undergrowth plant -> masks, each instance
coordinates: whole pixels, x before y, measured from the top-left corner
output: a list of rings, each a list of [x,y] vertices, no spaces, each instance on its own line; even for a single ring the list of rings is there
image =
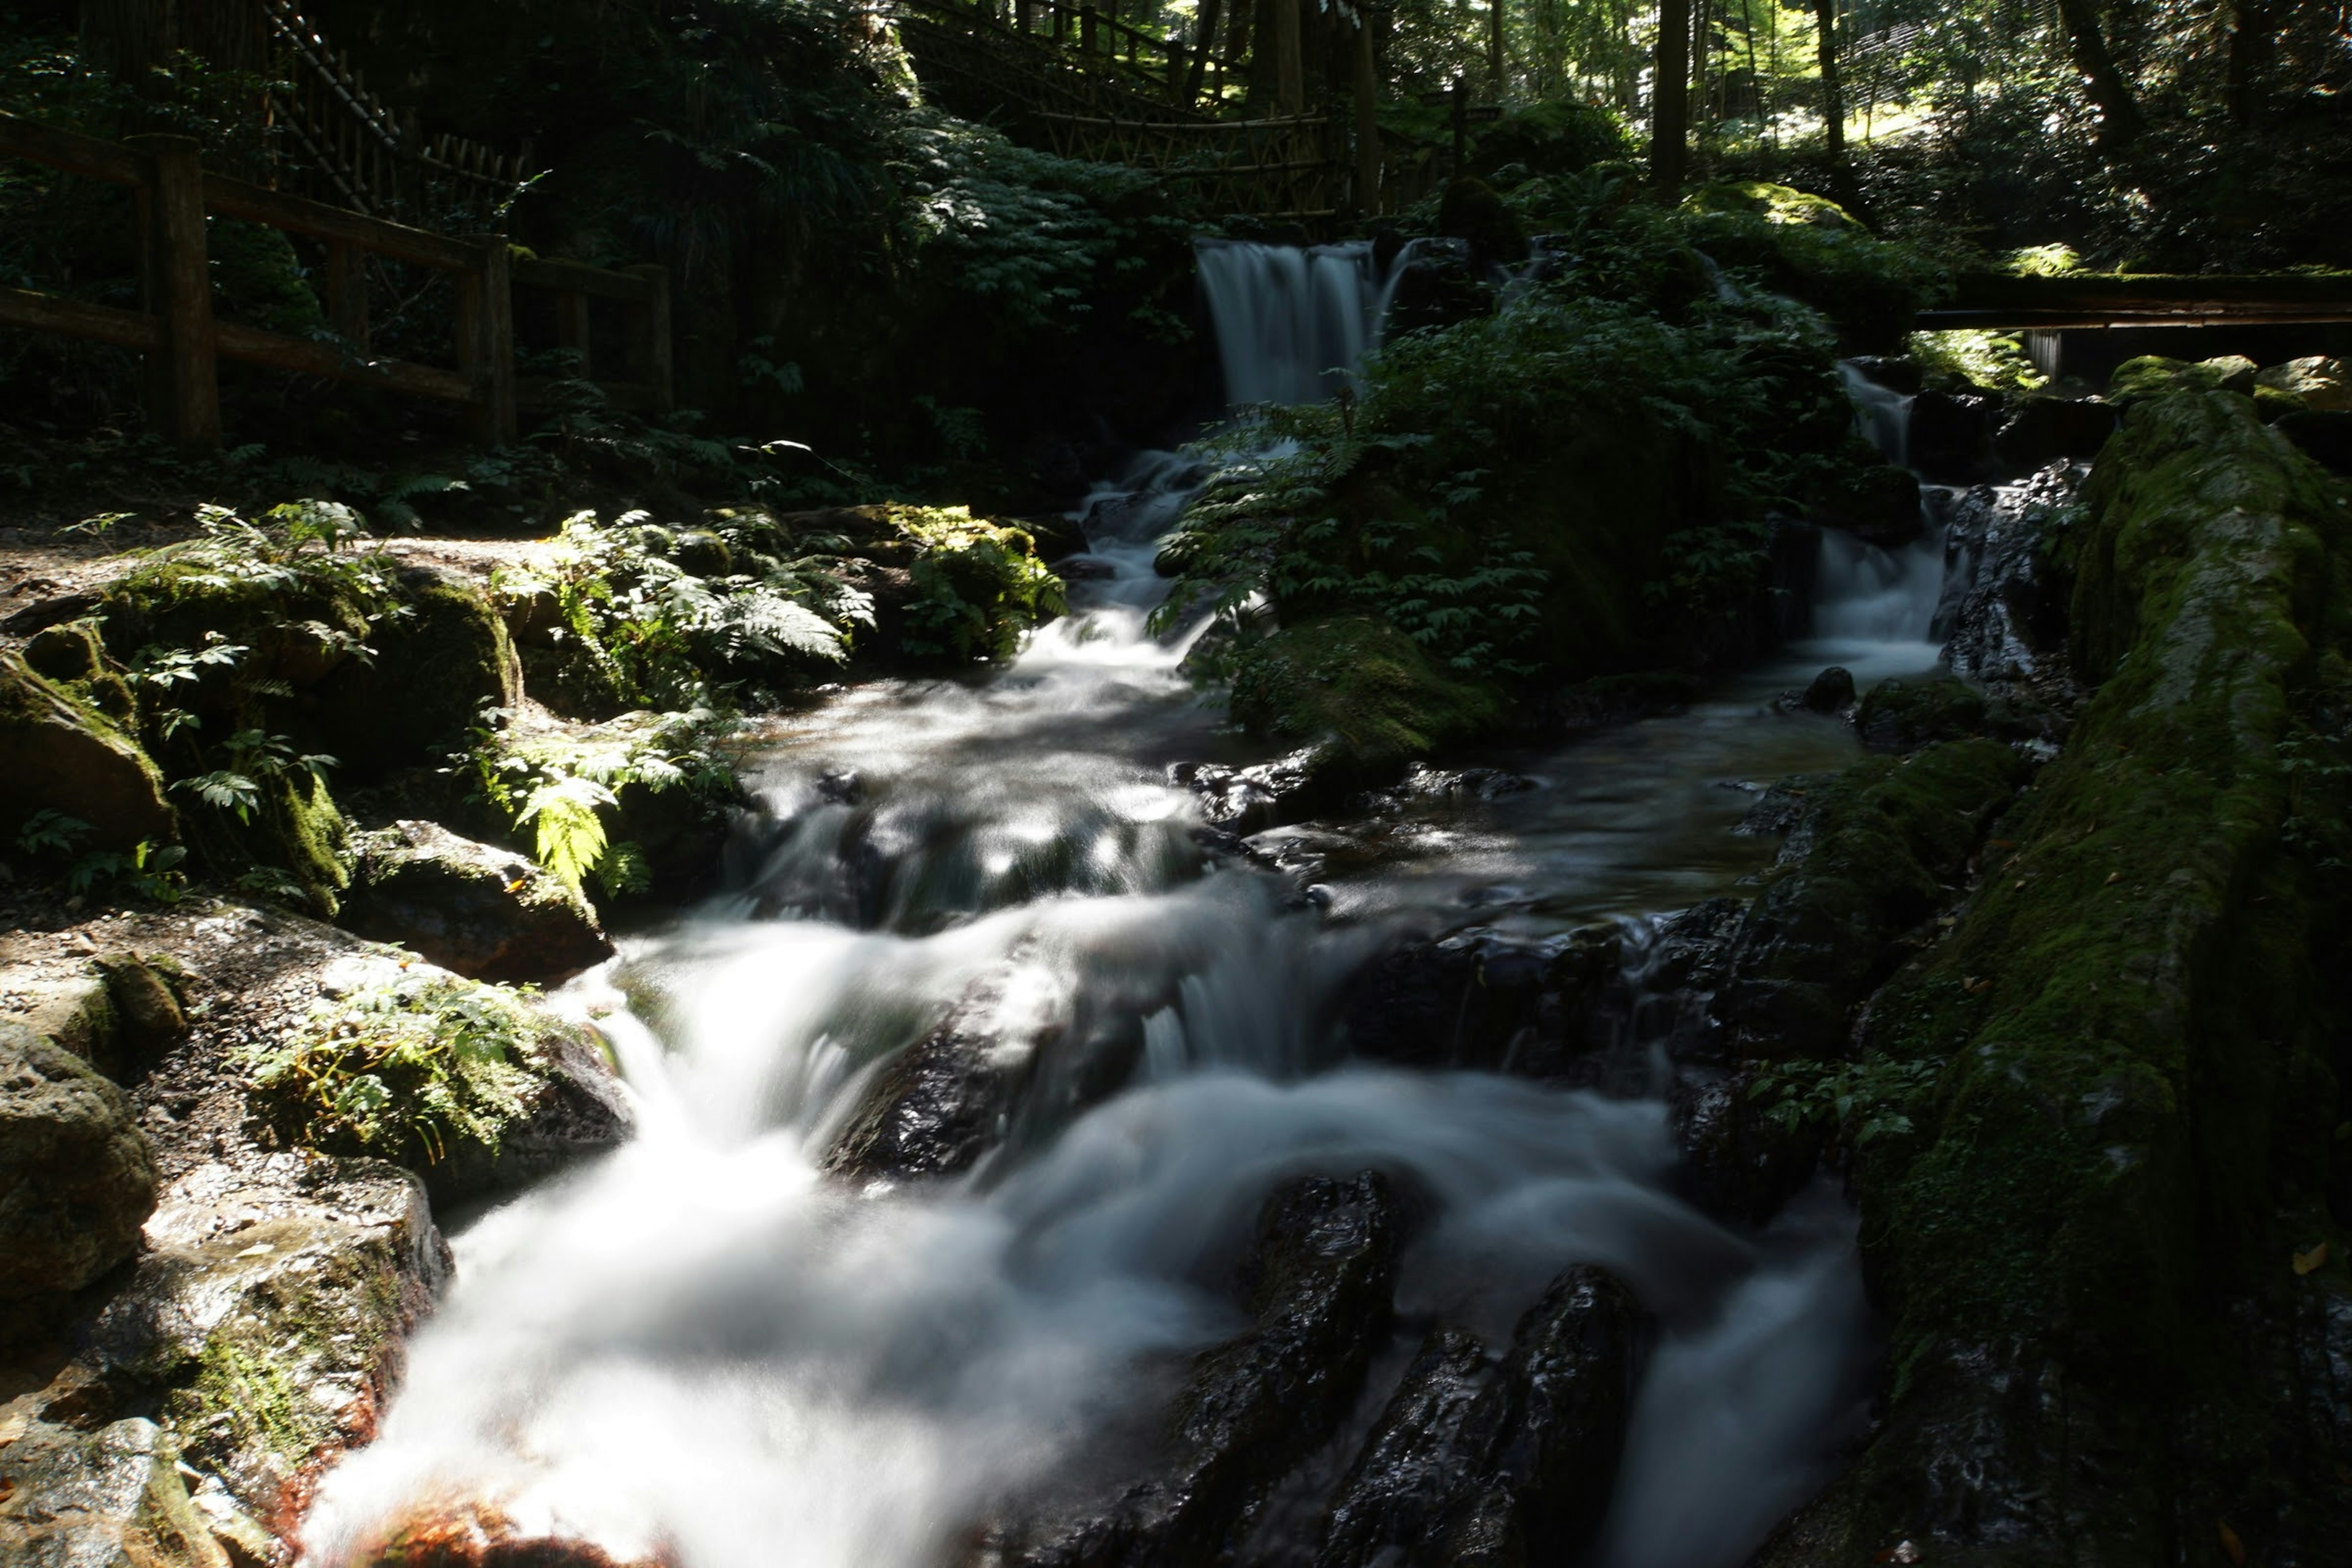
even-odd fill
[[[455,764],[470,774],[479,794],[515,830],[529,830],[539,862],[575,891],[591,877],[609,898],[642,892],[650,883],[650,870],[643,847],[630,839],[613,840],[611,825],[620,817],[621,792],[633,786],[655,795],[679,790],[707,804],[733,798],[736,787],[732,766],[718,749],[732,722],[711,709],[677,712],[637,712],[593,727],[526,736],[496,726],[506,716],[498,714]]]
[[[1913,1113],[1919,1110],[1941,1075],[1943,1063],[1876,1058],[1858,1062],[1787,1061],[1770,1064],[1759,1072],[1748,1088],[1750,1098],[1764,1102],[1767,1118],[1790,1131],[1814,1127],[1832,1131],[1860,1150],[1884,1138],[1907,1135],[1914,1131]]]
[[[531,991],[404,969],[314,1002],[303,1018],[276,1039],[244,1048],[243,1060],[256,1088],[290,1110],[301,1141],[316,1148],[436,1163],[468,1142],[496,1154],[503,1132],[524,1110],[536,1079],[522,1064],[541,1047],[552,1021],[528,1005]]]

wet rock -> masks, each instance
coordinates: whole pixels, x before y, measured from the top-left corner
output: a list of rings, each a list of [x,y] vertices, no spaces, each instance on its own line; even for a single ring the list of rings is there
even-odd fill
[[[1934,483],[1969,484],[1989,477],[1994,468],[1993,436],[2000,405],[1994,398],[1966,394],[1949,394],[1930,389],[1918,394],[1911,407],[1908,455],[1912,465],[1923,478]]]
[[[2256,386],[2284,393],[2299,400],[2304,408],[2318,411],[2352,412],[2352,375],[2343,360],[2316,354],[2262,369],[2255,376]]]
[[[133,1417],[87,1429],[19,1416],[20,1429],[12,1434],[8,1417],[0,1414],[0,1560],[29,1568],[232,1568],[232,1562],[192,1502],[177,1467],[177,1447],[152,1420]]]
[[[1980,739],[1933,746],[1903,762],[1876,757],[1813,784],[1808,795],[1811,849],[1772,879],[1744,915],[1714,1000],[1716,1016],[1733,1031],[1733,1059],[1841,1057],[1847,1051],[1852,1009],[1907,955],[1906,935],[1958,895],[1970,857],[1993,816],[2008,805],[2030,768],[2009,746]]]
[[[1749,1093],[1754,1076],[1743,1070],[1724,1074],[1679,1074],[1668,1093],[1669,1124],[1683,1157],[1675,1180],[1683,1195],[1706,1213],[1732,1224],[1762,1226],[1809,1183],[1827,1142],[1825,1131],[1811,1124],[1791,1125],[1765,1114]]]
[[[1785,840],[1776,863],[1785,865],[1803,859],[1812,845],[1808,821],[1813,812],[1812,793],[1836,775],[1813,773],[1780,780],[1766,788],[1732,832],[1742,837],[1778,837]]]
[[[433,1201],[446,1203],[519,1190],[619,1145],[635,1132],[635,1114],[601,1044],[581,1029],[551,1018],[523,1065],[533,1079],[518,1115],[501,1132],[495,1152],[475,1142],[459,1142],[422,1171]]]
[[[512,708],[520,697],[522,668],[505,625],[480,588],[463,576],[417,566],[401,573],[398,592],[409,613],[385,621],[369,635],[375,657],[314,669],[314,684],[297,684],[296,704],[348,777],[371,777],[395,767],[440,759],[464,739],[488,708]]]
[[[1813,521],[1848,531],[1881,549],[1899,549],[1919,538],[1923,527],[1919,479],[1909,468],[1879,463],[1842,468],[1820,491],[1811,510]]]
[[[1202,817],[1212,826],[1244,837],[1309,816],[1335,802],[1336,787],[1327,776],[1327,758],[1322,749],[1307,746],[1272,762],[1239,768],[1207,763],[1180,763],[1167,770],[1171,784],[1191,790],[1200,801]]]
[[[1841,712],[1853,705],[1856,699],[1856,688],[1853,674],[1843,668],[1832,666],[1822,670],[1804,689],[1798,700],[1798,706],[1811,712],[1829,714]]]
[[[551,983],[611,957],[614,948],[583,898],[526,857],[463,837],[430,821],[406,820],[355,837],[356,869],[340,921],[361,936],[405,945],[433,963],[471,979]]]
[[[1385,1176],[1369,1172],[1349,1179],[1307,1176],[1276,1192],[1265,1205],[1239,1284],[1255,1327],[1196,1358],[1172,1404],[1158,1461],[1106,1505],[1003,1527],[982,1551],[984,1560],[1062,1568],[1180,1568],[1217,1560],[1229,1547],[1255,1501],[1290,1468],[1328,1437],[1356,1394],[1370,1360],[1388,1333],[1398,1258],[1405,1228],[1399,1197]]]
[[[2063,646],[2067,614],[2065,595],[2048,559],[2053,520],[2072,499],[2082,471],[2063,462],[2047,466],[2024,485],[2001,489],[1980,486],[1960,500],[1947,527],[1947,581],[1930,634],[1945,643],[1954,672],[1999,689],[2064,680],[2063,661],[2055,656]]]
[[[2063,459],[2092,459],[2118,426],[2120,415],[2113,405],[2098,400],[2037,397],[2024,400],[2000,426],[1994,438],[1994,451],[2003,469],[2012,473],[2030,473]]]
[[[0,1021],[0,1300],[34,1300],[82,1288],[132,1253],[156,1198],[152,1149],[121,1090],[79,1058],[19,1024]]]
[[[1315,1568],[1432,1568],[1462,1563],[1522,1563],[1571,1561],[1597,1530],[1612,1493],[1631,1406],[1643,1313],[1624,1286],[1601,1270],[1581,1266],[1567,1270],[1521,1320],[1509,1352],[1497,1362],[1474,1336],[1457,1330],[1438,1330],[1427,1339],[1337,1494]]]
[[[471,1500],[412,1516],[351,1556],[352,1568],[669,1568],[674,1560],[666,1553],[618,1559],[598,1545],[574,1538],[529,1532],[496,1506]]]
[[[1425,328],[1444,327],[1486,313],[1491,305],[1484,272],[1474,266],[1471,243],[1465,238],[1421,239],[1402,260],[1392,289],[1388,331],[1393,336]]]
[[[1350,986],[1342,1027],[1350,1049],[1365,1059],[1421,1068],[1465,1068],[1551,1078],[1567,1073],[1591,1045],[1591,1026],[1599,986],[1614,973],[1619,955],[1614,928],[1596,928],[1538,942],[1514,939],[1484,928],[1471,928],[1437,940],[1407,943],[1376,958]]]
[[[1421,806],[1488,802],[1540,788],[1538,780],[1494,768],[1444,769],[1416,762],[1407,768],[1404,777],[1395,785],[1360,796],[1354,805],[1363,812],[1391,814]]]
[[[446,1279],[450,1260],[416,1177],[386,1163],[283,1154],[242,1170],[217,1163],[198,1167],[172,1184],[145,1227],[147,1248],[131,1276],[85,1331],[86,1347],[58,1384],[77,1413],[107,1414],[107,1407],[148,1409],[182,1437],[188,1462],[218,1477],[236,1504],[281,1535],[291,1532],[320,1468],[345,1447],[373,1438],[382,1402],[401,1373],[404,1339]]]
[[[1864,745],[1874,752],[1906,752],[1931,743],[1981,734],[1986,727],[1987,706],[1982,693],[1961,680],[1948,678],[1907,680],[1890,679],[1874,687],[1858,706],[1853,722]]]
[[[167,840],[177,837],[176,816],[164,796],[163,777],[145,753],[104,714],[75,699],[32,670],[17,654],[0,648],[0,841],[12,842],[25,819],[47,807],[90,825],[101,845],[124,847],[146,839]]]
[[[976,986],[946,1019],[887,1064],[822,1163],[825,1171],[846,1177],[903,1179],[950,1175],[968,1169],[1003,1137],[1007,1121],[1034,1063],[1039,1042],[1013,1037],[1003,1016],[1003,975]]]

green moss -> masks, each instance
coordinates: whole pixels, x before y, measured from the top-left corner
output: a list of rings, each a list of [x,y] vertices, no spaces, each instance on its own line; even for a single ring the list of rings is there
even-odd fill
[[[1865,743],[1875,750],[1906,752],[1929,743],[1984,733],[1989,708],[1981,692],[1954,677],[1918,679],[1886,679],[1864,695],[1855,716],[1856,728]]]
[[[1698,188],[1685,197],[1684,208],[1695,214],[1738,213],[1759,216],[1780,225],[1800,224],[1834,231],[1863,232],[1863,226],[1835,201],[1768,181],[1720,181]]]
[[[1803,830],[1812,846],[1809,853],[1770,882],[1743,923],[1740,980],[1719,1000],[1724,1016],[1739,1025],[1748,1052],[1771,1058],[1843,1056],[1851,1032],[1850,1010],[1907,955],[1906,936],[1952,900],[1954,886],[1992,818],[2008,806],[2030,769],[2012,749],[1990,740],[1969,739],[1931,745],[1909,759],[1874,758],[1856,764],[1816,789]]]
[[[351,866],[347,825],[322,779],[308,773],[286,773],[268,781],[268,795],[258,823],[265,843],[257,858],[285,869],[310,910],[323,919],[332,919],[340,908],[340,894],[350,884]]]
[[[2251,360],[2228,358],[2192,363],[2150,354],[2125,362],[2112,373],[2105,399],[2120,408],[2184,390],[2225,391],[2252,395],[2255,390],[2256,368]]]
[[[917,544],[911,569],[915,595],[904,609],[903,651],[955,663],[1008,660],[1017,653],[1027,629],[1064,612],[1064,584],[1037,557],[1034,539],[1025,530],[973,518],[968,509],[893,506],[883,510],[888,521]]]
[[[1942,1432],[1975,1423],[1971,1443],[2042,1499],[2032,1507],[2102,1542],[2137,1539],[2182,1400],[2226,1414],[2271,1397],[2210,1302],[2263,1291],[2286,1258],[2276,1205],[2336,1156],[2326,1134],[2336,1102],[2312,962],[2316,884],[2278,847],[2290,790],[2279,747],[2316,648],[2341,644],[2351,524],[2345,490],[2258,422],[2249,398],[2201,390],[2201,367],[2137,363],[2142,393],[2083,494],[2086,518],[2070,534],[2077,666],[2098,688],[2063,757],[2044,771],[1958,928],[1873,1000],[1869,1037],[1877,1051],[1942,1068],[1932,1129],[1859,1171],[1865,1241],[1894,1315],[1891,1432],[1844,1485],[1853,1518],[1906,1530],[1931,1506],[1921,1490]],[[1982,1552],[1969,1562],[2042,1562],[2021,1547]],[[2015,1380],[2009,1404],[1988,1391],[1996,1377]],[[2264,1466],[2259,1442],[2229,1462]],[[2043,1425],[2049,1409],[2065,1410],[2063,1433]]]
[[[1446,678],[1413,641],[1394,628],[1363,616],[1337,616],[1284,628],[1240,653],[1233,684],[1233,712],[1253,733],[1288,744],[1321,744],[1329,748],[1333,772],[1367,780],[1489,730],[1500,721],[1505,705],[1492,688]]]

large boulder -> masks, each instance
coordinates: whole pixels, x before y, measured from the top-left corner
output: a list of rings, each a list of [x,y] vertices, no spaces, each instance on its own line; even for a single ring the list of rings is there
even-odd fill
[[[1167,1568],[1221,1560],[1244,1511],[1296,1464],[1329,1437],[1356,1396],[1371,1357],[1389,1337],[1395,1276],[1405,1231],[1400,1200],[1386,1177],[1369,1172],[1349,1179],[1306,1176],[1269,1197],[1239,1284],[1252,1328],[1198,1356],[1173,1400],[1155,1464],[1107,1502],[1000,1526],[983,1551],[1040,1568]]]
[[[420,567],[400,573],[397,593],[402,614],[386,617],[369,633],[374,658],[341,659],[318,671],[310,684],[297,683],[299,706],[328,748],[352,775],[370,776],[394,768],[437,760],[462,742],[488,708],[511,708],[521,695],[521,667],[504,623],[478,586],[455,574]]]
[[[33,671],[19,656],[0,648],[0,841],[12,842],[25,819],[47,807],[89,824],[103,845],[125,847],[148,839],[165,840],[177,837],[176,818],[164,795],[164,779],[151,759],[105,715]]]
[[[463,837],[430,821],[404,820],[356,838],[356,871],[341,916],[342,925],[370,939],[401,943],[437,964],[469,978],[514,982],[548,982],[562,979],[610,957],[614,949],[584,898],[527,857]]]
[[[208,1520],[194,1506],[178,1468],[178,1446],[153,1421],[134,1416],[90,1429],[38,1419],[0,1417],[0,1560],[25,1568],[232,1568],[232,1559],[216,1541]]]
[[[2303,408],[2316,411],[2352,412],[2352,376],[2343,360],[2316,354],[2259,370],[2254,380],[2258,388],[2268,388],[2296,399]]]
[[[382,1405],[404,1366],[404,1341],[448,1278],[449,1257],[415,1177],[389,1164],[285,1153],[241,1170],[219,1163],[200,1166],[172,1183],[146,1227],[147,1254],[88,1331],[70,1403],[77,1411],[145,1408],[184,1436],[185,1461],[218,1479],[241,1508],[282,1535],[290,1535],[319,1469],[346,1447],[373,1437]]]
[[[1443,1328],[1430,1334],[1366,1441],[1331,1506],[1315,1568],[1437,1568],[1445,1564],[1572,1562],[1597,1531],[1610,1501],[1633,1400],[1644,1315],[1624,1285],[1599,1268],[1578,1265],[1564,1272],[1518,1322],[1509,1351],[1497,1358],[1466,1331]]]
[[[2003,469],[2014,473],[2032,472],[2063,458],[2091,459],[2116,427],[2120,417],[2115,406],[2098,400],[2038,397],[2023,400],[1995,434],[1994,449]]]
[[[121,1090],[70,1052],[19,1024],[0,1021],[0,1300],[32,1299],[80,1289],[131,1255],[138,1247],[141,1226],[154,1206],[155,1175],[152,1150]]]

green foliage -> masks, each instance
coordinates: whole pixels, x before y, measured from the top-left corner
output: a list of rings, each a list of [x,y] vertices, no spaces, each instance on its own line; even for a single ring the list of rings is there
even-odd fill
[[[468,981],[439,973],[406,973],[403,971],[360,984],[342,995],[321,998],[279,1038],[246,1048],[242,1057],[257,1089],[289,1110],[302,1141],[317,1148],[419,1163],[438,1163],[460,1142],[497,1152],[502,1132],[522,1110],[536,1079],[524,1065],[547,1037],[552,1022],[530,1005],[530,991]]]
[[[1812,1126],[1835,1131],[1859,1150],[1883,1138],[1907,1136],[1915,1131],[1913,1115],[1922,1111],[1941,1071],[1941,1063],[1875,1058],[1858,1062],[1827,1062],[1801,1059],[1775,1062],[1758,1072],[1748,1091],[1752,1099],[1770,1101],[1765,1111],[1770,1121],[1793,1132]]]
[[[1160,184],[1152,174],[1121,165],[1086,163],[1018,146],[992,129],[924,110],[910,116],[905,133],[905,186],[915,205],[918,241],[930,264],[1019,326],[1071,331],[1104,287],[1144,266],[1152,246],[1187,242],[1196,224],[1155,196]]]
[[[621,707],[697,708],[752,687],[782,690],[846,659],[850,633],[873,623],[870,597],[843,583],[831,560],[811,554],[785,557],[761,552],[757,539],[729,516],[700,533],[719,540],[728,569],[699,575],[680,561],[679,535],[646,524],[649,514],[638,510],[605,525],[589,511],[566,519],[547,563],[529,570],[501,569],[492,579],[492,595],[508,605],[531,600],[544,606],[572,705],[608,710]]]
[[[475,746],[454,760],[455,766],[471,778],[480,796],[513,828],[531,831],[536,859],[575,890],[592,875],[609,897],[627,896],[650,887],[651,876],[642,847],[628,840],[614,841],[610,826],[622,815],[623,792],[635,789],[654,796],[677,791],[697,801],[717,803],[735,798],[734,770],[719,749],[732,723],[709,709],[669,713],[637,712],[603,724],[523,734],[487,729],[478,732]]]
[[[1958,386],[1960,383],[1994,392],[2026,393],[2041,389],[2048,380],[2036,370],[2017,337],[1979,329],[1912,332],[1906,341],[1906,352],[1941,384]]]
[[[972,517],[968,508],[886,508],[887,518],[914,540],[919,547],[911,570],[916,594],[904,611],[903,651],[964,663],[979,660],[1005,661],[1016,655],[1028,627],[1064,613],[1064,584],[1035,554],[1033,542],[1024,531]]]
[[[60,868],[59,879],[68,895],[81,897],[119,889],[159,903],[175,903],[184,895],[185,879],[180,868],[187,857],[184,847],[142,839],[126,851],[102,850],[77,853],[95,831],[90,825],[52,807],[45,807],[30,816],[21,826],[15,844],[18,853],[33,863]]]

